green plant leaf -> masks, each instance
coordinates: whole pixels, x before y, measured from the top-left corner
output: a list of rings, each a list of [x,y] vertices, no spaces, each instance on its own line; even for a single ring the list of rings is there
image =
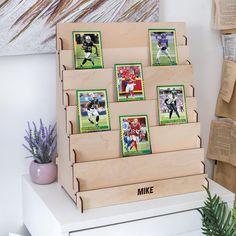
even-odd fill
[[[236,210],[235,208],[232,212],[229,208],[220,198],[220,197],[216,195],[212,196],[210,192],[207,188],[203,186],[205,189],[207,193],[207,198],[204,202],[204,206],[198,210],[201,215],[202,219],[202,233],[203,235],[212,236],[236,236]]]

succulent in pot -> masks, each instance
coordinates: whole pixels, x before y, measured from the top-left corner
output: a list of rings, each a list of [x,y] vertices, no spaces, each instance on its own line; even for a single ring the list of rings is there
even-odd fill
[[[34,158],[30,165],[29,171],[30,173],[31,179],[34,183],[41,184],[49,184],[55,181],[57,176],[57,167],[55,163],[54,164],[56,152],[56,125],[53,126],[49,125],[48,127],[43,124],[42,119],[40,119],[40,124],[38,129],[34,121],[32,125],[28,121],[28,129],[24,131],[26,131],[26,135],[24,138],[27,143],[22,145],[32,154],[28,157]]]

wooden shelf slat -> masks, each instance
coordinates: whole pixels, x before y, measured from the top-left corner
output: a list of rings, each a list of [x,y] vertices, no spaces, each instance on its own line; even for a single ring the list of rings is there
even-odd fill
[[[108,98],[109,102],[115,102],[116,100],[115,80],[114,75],[114,68],[107,69],[85,70],[68,70],[63,72],[63,77],[64,103],[65,106],[70,105],[76,105],[76,89],[102,89],[106,88],[108,93]],[[143,67],[144,81],[145,93],[147,101],[148,100],[156,99],[156,86],[164,85],[168,85],[179,84],[185,86],[185,90],[186,96],[193,96],[193,90],[191,86],[193,83],[193,69],[192,65],[180,65],[178,66],[150,67]],[[69,96],[69,105],[67,97],[65,94],[66,92]]]
[[[149,125],[150,127],[154,126],[158,126],[158,118],[157,101],[155,100],[146,100],[142,101],[122,102],[113,103],[110,103],[109,106],[110,116],[111,130],[118,130],[120,129],[119,120],[119,116],[124,115],[133,115],[144,114],[148,115]],[[70,134],[72,133],[77,135],[78,131],[77,106],[69,106],[66,108],[67,118],[67,133]],[[197,110],[197,101],[196,97],[187,97],[186,102],[187,111],[188,117],[188,122],[191,123],[197,122],[196,117],[197,115],[195,111]],[[71,127],[70,122],[72,122],[73,126],[73,131],[71,131]]]
[[[148,22],[128,23],[99,23],[83,23],[61,23],[57,24],[57,50],[60,50],[59,45],[60,45],[59,38],[63,39],[63,44],[64,50],[72,50],[72,31],[101,31],[102,37],[102,45],[103,49],[110,48],[124,48],[141,47],[148,46],[148,29],[153,28],[157,28],[161,29],[172,28],[176,29],[176,33],[177,45],[184,45],[185,41],[184,34],[186,37],[186,24],[183,22],[160,22],[152,23]]]
[[[183,176],[202,174],[204,170],[203,164],[200,162],[204,160],[204,149],[192,149],[191,150],[187,150],[154,154],[143,156],[130,157],[88,162],[74,164],[74,176],[75,186],[77,186],[77,178],[80,183],[80,191],[84,191],[105,188],[151,181],[178,177]]]
[[[142,63],[143,66],[150,66],[150,58],[149,53],[150,55],[149,48],[147,47],[141,47],[137,48],[116,48],[118,49],[113,48],[103,49],[104,63],[104,68],[113,68],[114,64],[125,63]],[[60,61],[61,66],[60,68],[61,72],[63,70],[63,66],[65,66],[67,70],[74,70],[74,60],[73,51],[71,50],[62,50],[64,51],[60,51]],[[177,47],[178,55],[178,64],[181,65],[186,65],[188,64],[187,60],[191,60],[189,58],[189,48],[186,46],[179,46]]]
[[[70,150],[71,156],[75,156],[74,155],[73,149],[76,154],[76,162],[82,162],[118,158],[122,156],[121,154],[120,130],[114,131],[109,131],[93,133],[86,133],[80,134],[70,135]],[[186,124],[167,126],[158,126],[150,128],[150,136],[152,149],[152,153],[158,153],[175,151],[188,149],[199,148],[200,144],[198,137],[200,134],[200,123],[190,123]]]
[[[205,181],[206,175],[202,174],[203,175],[185,176],[187,177],[174,178],[163,180],[142,183],[122,186],[82,192],[77,192],[77,204],[79,208],[81,202],[79,198],[81,198],[83,205],[83,209],[87,209],[107,206],[130,202],[135,201],[139,201],[157,198],[194,192],[199,192],[203,190],[203,185],[205,185]],[[144,193],[148,191],[148,193]]]

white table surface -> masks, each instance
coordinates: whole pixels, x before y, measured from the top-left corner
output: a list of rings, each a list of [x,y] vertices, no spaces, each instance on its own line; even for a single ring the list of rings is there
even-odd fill
[[[206,192],[198,192],[181,195],[173,196],[151,200],[135,202],[133,203],[118,205],[108,207],[86,210],[82,215],[74,203],[57,182],[49,185],[37,185],[32,183],[28,175],[24,175],[23,178],[23,192],[27,192],[29,189],[35,193],[45,205],[55,218],[56,220],[61,226],[62,231],[72,231],[75,229],[80,230],[126,222],[153,217],[176,213],[177,212],[186,211],[198,208],[202,206],[206,196]],[[211,180],[209,180],[210,184],[210,191],[217,194],[226,202],[232,206],[234,199],[234,194]]]

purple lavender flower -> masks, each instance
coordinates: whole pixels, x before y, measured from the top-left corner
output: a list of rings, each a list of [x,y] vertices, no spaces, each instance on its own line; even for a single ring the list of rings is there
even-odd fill
[[[30,152],[31,156],[37,163],[48,163],[52,161],[55,157],[56,153],[56,125],[47,127],[43,124],[42,119],[40,119],[40,125],[38,129],[35,123],[36,122],[32,122],[33,129],[31,126],[29,121],[28,124],[28,130],[24,130],[26,131],[26,135],[24,138],[27,144],[23,144],[23,147]]]

